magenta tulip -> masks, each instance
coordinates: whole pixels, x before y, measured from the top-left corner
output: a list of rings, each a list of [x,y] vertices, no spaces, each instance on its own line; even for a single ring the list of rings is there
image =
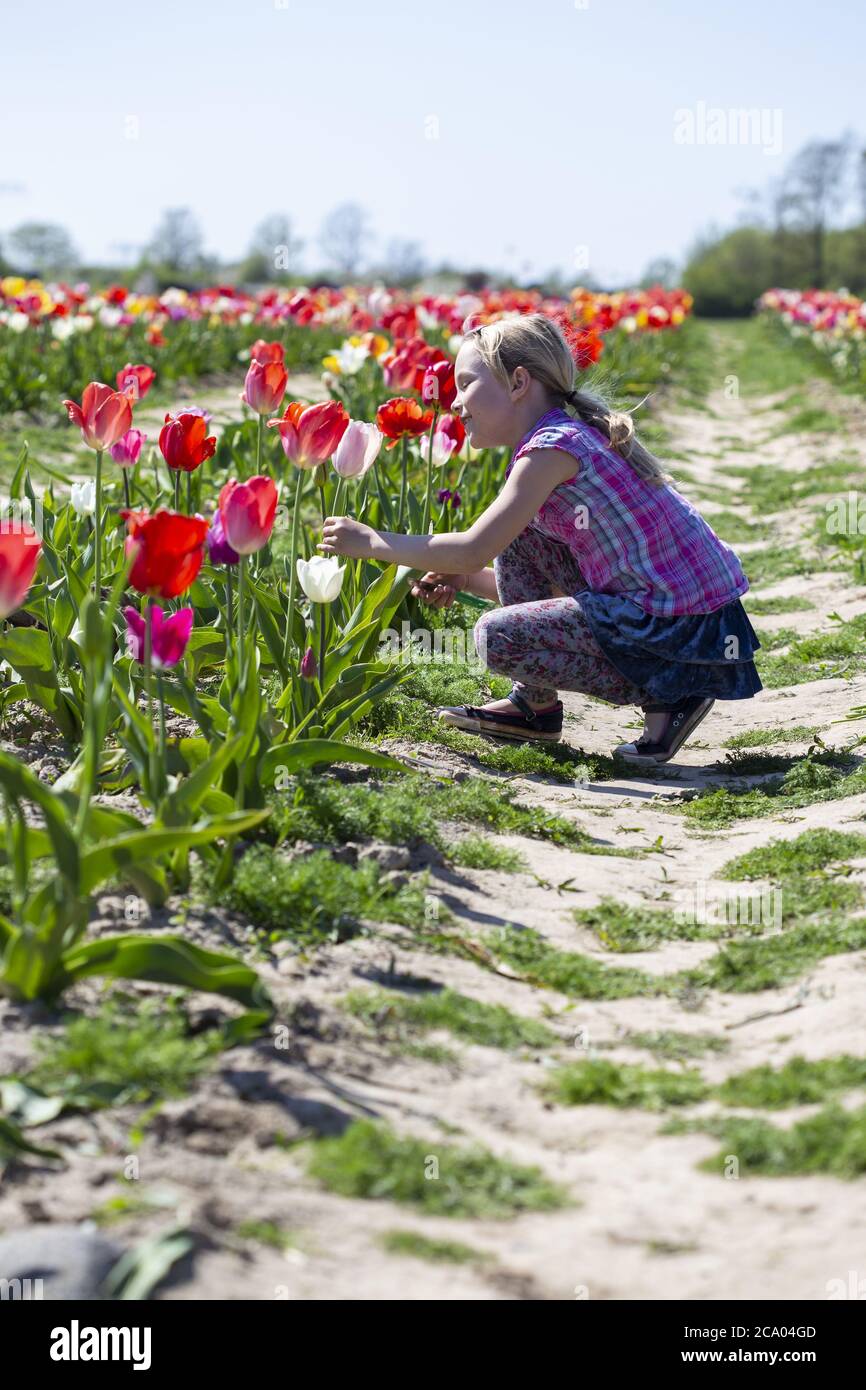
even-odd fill
[[[183,608],[165,618],[161,608],[152,604],[149,609],[151,628],[151,654],[153,669],[158,670],[167,669],[176,665],[184,656],[191,634],[194,613],[192,608]],[[144,616],[131,606],[123,610],[127,626],[126,638],[128,651],[134,660],[143,664],[145,659],[146,623]]]

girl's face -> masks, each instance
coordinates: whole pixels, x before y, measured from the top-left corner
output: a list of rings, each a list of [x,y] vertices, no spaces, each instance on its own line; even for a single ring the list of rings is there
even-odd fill
[[[456,358],[455,375],[457,394],[452,410],[461,418],[466,429],[470,445],[475,449],[499,447],[509,444],[514,428],[514,408],[511,391],[498,380],[486,365],[472,342],[468,341],[461,345]]]

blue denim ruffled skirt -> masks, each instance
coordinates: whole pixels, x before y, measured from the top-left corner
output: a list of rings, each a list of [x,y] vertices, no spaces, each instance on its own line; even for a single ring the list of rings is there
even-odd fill
[[[691,696],[730,700],[749,699],[763,688],[752,656],[761,645],[739,597],[712,613],[666,617],[650,615],[627,597],[585,590],[574,595],[597,642],[617,671],[644,691],[651,701],[671,705]]]

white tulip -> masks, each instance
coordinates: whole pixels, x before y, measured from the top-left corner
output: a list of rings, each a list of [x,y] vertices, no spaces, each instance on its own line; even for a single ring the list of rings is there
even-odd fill
[[[307,597],[314,603],[329,603],[334,601],[341,591],[347,566],[340,566],[336,557],[315,555],[309,561],[297,558],[297,576],[303,590]]]
[[[95,480],[89,479],[83,482],[72,484],[71,495],[72,506],[78,516],[91,515],[95,513],[96,503],[96,495]]]
[[[353,344],[346,340],[337,351],[332,354],[338,362],[340,374],[353,375],[359,371],[369,354],[367,347]]]
[[[29,320],[28,315],[19,311],[10,314],[7,323],[8,328],[13,332],[20,333],[26,330],[29,325]]]
[[[64,341],[69,338],[75,333],[75,329],[73,321],[68,318],[52,319],[51,330],[52,336],[59,341]]]

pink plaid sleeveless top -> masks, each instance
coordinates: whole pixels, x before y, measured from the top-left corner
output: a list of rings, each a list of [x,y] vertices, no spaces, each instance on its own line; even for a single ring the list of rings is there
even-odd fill
[[[555,407],[540,418],[524,436],[513,453],[505,477],[518,459],[533,449],[558,449],[572,454],[581,464],[574,477],[556,486],[531,523],[535,529],[569,546],[591,591],[627,596],[648,614],[665,617],[709,613],[740,597],[749,587],[735,552],[715,534],[701,514],[672,486],[646,483],[595,428]]]

